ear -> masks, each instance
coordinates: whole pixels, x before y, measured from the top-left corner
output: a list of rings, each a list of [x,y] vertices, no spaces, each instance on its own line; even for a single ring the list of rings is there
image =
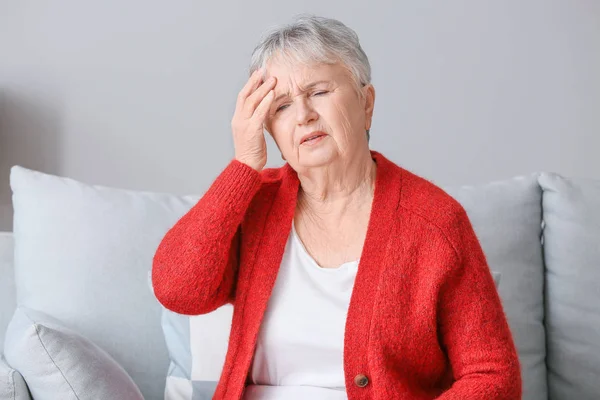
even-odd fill
[[[366,130],[370,129],[372,122],[372,118],[374,109],[375,97],[375,90],[372,84],[368,84],[361,88],[364,100],[365,122],[365,128]]]

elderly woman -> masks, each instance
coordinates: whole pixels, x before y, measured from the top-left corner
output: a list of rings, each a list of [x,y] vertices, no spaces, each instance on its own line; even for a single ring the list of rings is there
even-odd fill
[[[440,188],[402,168],[368,146],[375,97],[369,63],[354,31],[336,20],[305,16],[265,37],[252,56],[251,77],[239,94],[232,123],[235,156],[200,200],[165,236],[155,255],[152,276],[156,297],[166,308],[185,315],[208,313],[229,302],[234,306],[229,348],[214,399],[421,399],[466,400],[519,399],[521,394],[520,368],[513,339],[485,257],[463,207]],[[264,129],[273,137],[286,163],[282,168],[264,169],[267,158]]]

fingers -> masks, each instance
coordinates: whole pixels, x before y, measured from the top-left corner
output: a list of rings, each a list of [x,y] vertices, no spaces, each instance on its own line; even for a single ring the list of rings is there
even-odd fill
[[[248,80],[245,85],[239,93],[236,104],[236,108],[240,110],[242,109],[245,102],[247,98],[256,88],[260,83],[262,79],[263,69],[258,69],[252,74]]]
[[[274,99],[274,90],[270,90],[262,99],[259,104],[256,108],[252,116],[253,122],[258,126],[262,126],[263,123]]]
[[[246,118],[251,118],[255,112],[258,106],[263,100],[268,93],[275,87],[276,81],[275,77],[271,77],[259,86],[251,95],[247,97],[243,107],[243,116]]]

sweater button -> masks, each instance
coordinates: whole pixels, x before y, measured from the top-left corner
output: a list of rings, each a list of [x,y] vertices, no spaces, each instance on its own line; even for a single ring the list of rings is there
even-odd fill
[[[357,384],[355,385],[362,388],[368,385],[369,381],[366,375],[362,374],[358,374],[354,379],[354,383]]]

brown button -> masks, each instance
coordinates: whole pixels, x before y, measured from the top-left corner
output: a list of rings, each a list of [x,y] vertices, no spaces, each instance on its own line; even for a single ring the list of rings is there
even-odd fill
[[[364,387],[368,385],[369,381],[366,375],[362,374],[358,374],[354,379],[354,383],[359,387]]]

